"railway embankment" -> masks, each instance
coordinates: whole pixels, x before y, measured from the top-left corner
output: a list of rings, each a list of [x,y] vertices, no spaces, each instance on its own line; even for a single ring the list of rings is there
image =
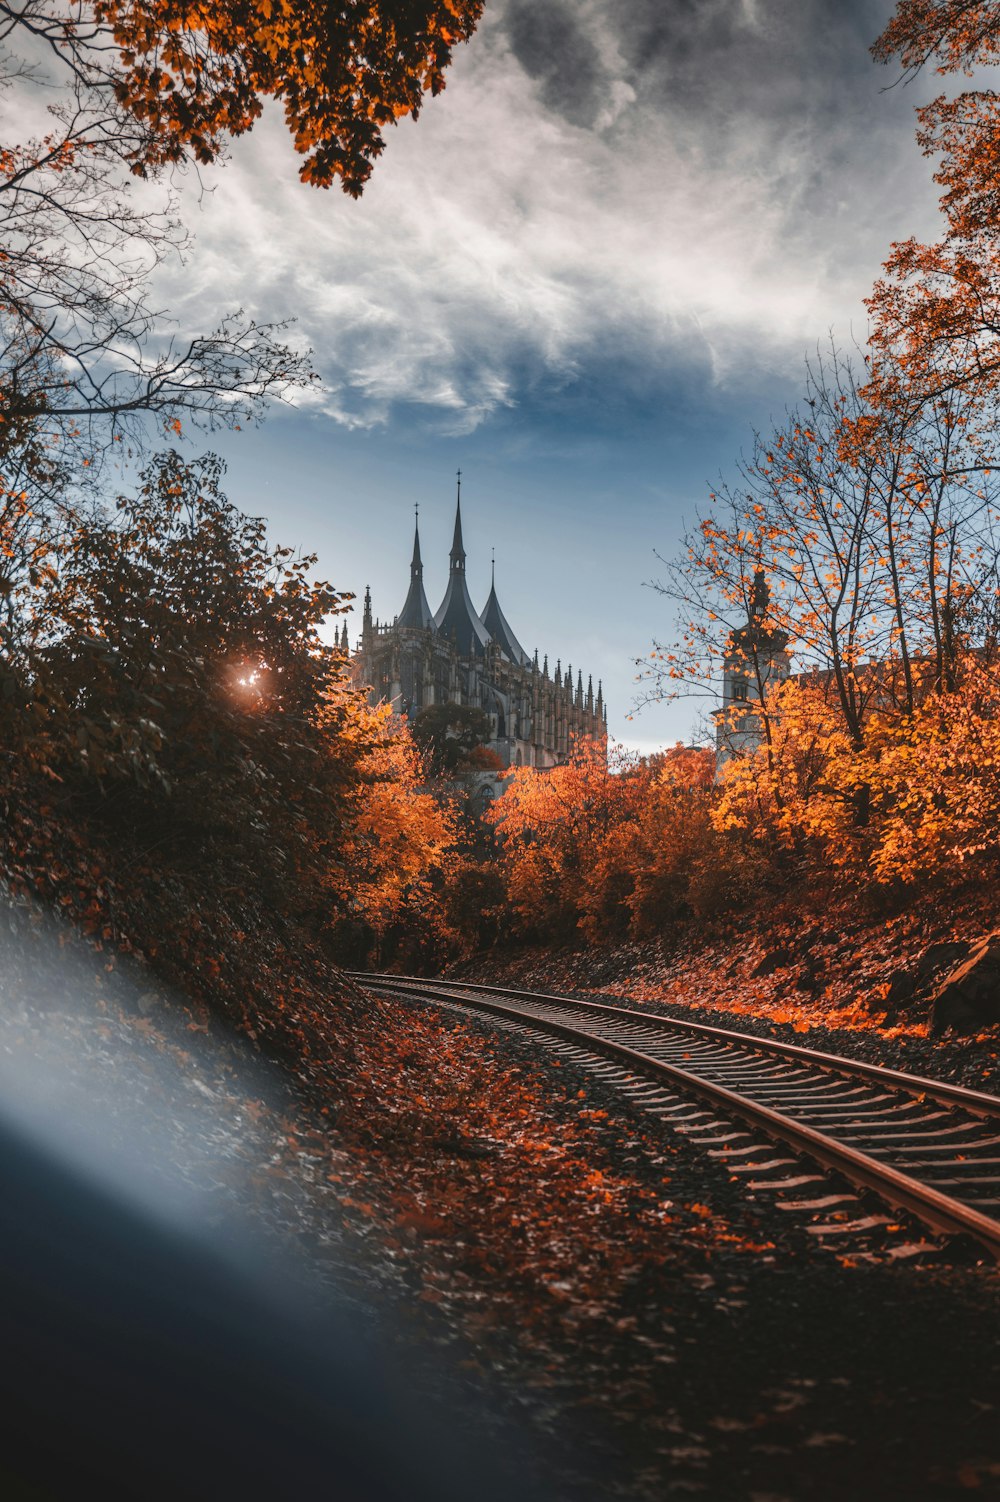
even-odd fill
[[[62,1132],[71,1102],[96,1113],[101,1142],[121,1141],[138,1160],[146,1191],[162,1202],[180,1195],[196,1231],[231,1213],[254,1221],[269,1244],[289,1250],[298,1276],[347,1290],[398,1354],[467,1430],[517,1446],[516,1462],[550,1500],[650,1499],[689,1494],[714,1498],[936,1499],[988,1492],[1000,1476],[995,1420],[1000,1403],[995,1271],[970,1259],[869,1260],[817,1245],[803,1216],[781,1215],[683,1133],[662,1131],[622,1106],[610,1087],[481,1022],[350,991],[309,1021],[299,1070],[285,1037],[278,1072],[266,1068],[261,1053],[139,965],[131,976],[104,952],[71,942],[51,950],[51,964],[3,965],[0,1042],[22,1081],[37,1069],[49,1093],[32,1092],[44,1117],[57,1098]],[[253,1004],[264,1011],[268,988],[296,977],[261,971]]]
[[[1000,945],[993,932],[1000,927],[1000,910],[990,895],[965,894],[947,901],[923,900],[905,912],[881,916],[839,903],[825,910],[766,907],[736,922],[706,927],[680,926],[657,940],[487,952],[450,969],[448,976],[619,1002],[665,1015],[690,1016],[711,1024],[782,1039],[1000,1094]]]

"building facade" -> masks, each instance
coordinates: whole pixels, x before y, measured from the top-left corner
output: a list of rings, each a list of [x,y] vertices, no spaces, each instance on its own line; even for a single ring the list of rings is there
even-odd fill
[[[373,618],[370,590],[366,590],[360,643],[354,657],[356,675],[369,686],[371,703],[386,701],[411,719],[432,705],[449,704],[479,708],[489,717],[489,746],[505,768],[523,766],[550,768],[565,761],[576,737],[606,738],[606,708],[600,681],[595,695],[591,677],[585,686],[579,670],[574,684],[572,666],[563,671],[559,661],[550,676],[547,655],[540,666],[537,651],[530,657],[518,641],[499,603],[494,576],[483,611],[475,610],[467,585],[459,489],[447,587],[439,608],[432,613],[425,593],[418,525],[415,530],[409,589],[399,614],[388,624]]]

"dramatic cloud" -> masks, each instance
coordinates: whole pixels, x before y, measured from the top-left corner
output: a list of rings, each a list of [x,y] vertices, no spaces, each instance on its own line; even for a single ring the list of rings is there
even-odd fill
[[[163,298],[185,323],[204,324],[206,313],[242,300],[262,315],[298,317],[326,381],[325,409],[343,425],[369,427],[406,412],[453,434],[469,431],[492,413],[522,404],[527,392],[598,385],[604,367],[695,385],[735,383],[787,368],[833,324],[863,332],[862,298],[890,239],[929,224],[933,197],[912,141],[912,95],[879,93],[887,80],[866,55],[888,7],[872,0],[677,0],[508,0],[489,7],[481,32],[459,58],[445,95],[391,134],[387,151],[361,203],[299,186],[281,121],[271,116],[210,181],[214,191],[192,219],[199,243],[188,266],[163,281]]]

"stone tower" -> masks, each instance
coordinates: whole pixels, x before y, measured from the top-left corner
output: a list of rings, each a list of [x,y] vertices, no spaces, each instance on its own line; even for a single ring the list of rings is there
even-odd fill
[[[754,751],[762,743],[764,728],[759,705],[770,689],[789,678],[790,668],[787,633],[768,624],[770,593],[764,569],[758,568],[755,573],[747,624],[730,634],[723,666],[723,694],[721,706],[713,712],[716,728],[716,776],[720,776],[724,765],[733,757]]]

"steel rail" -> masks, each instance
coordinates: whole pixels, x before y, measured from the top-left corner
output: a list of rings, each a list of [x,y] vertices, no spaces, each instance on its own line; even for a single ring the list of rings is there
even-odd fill
[[[636,1073],[668,1081],[762,1131],[766,1135],[875,1194],[896,1210],[906,1212],[941,1234],[970,1236],[1000,1261],[1000,1221],[875,1158],[868,1153],[736,1091],[668,1061],[563,1021],[542,1017],[522,1007],[483,996],[456,995],[457,983],[446,987],[417,978],[352,972],[355,978],[386,992],[446,1003],[521,1023],[528,1023],[540,1031],[616,1060]],[[648,1014],[531,993],[519,993],[534,1002],[626,1014],[629,1021],[651,1022]],[[812,1062],[851,1073],[855,1062],[787,1045]],[[752,1049],[769,1040],[713,1028],[712,1033]],[[879,1077],[898,1076],[914,1094],[922,1093],[923,1079],[887,1069]],[[1000,1101],[983,1095],[993,1114],[1000,1115]],[[673,1023],[673,1018],[654,1018],[655,1023]],[[490,993],[510,994],[495,986]],[[481,988],[464,986],[465,992]]]
[[[916,1095],[936,1100],[943,1104],[958,1105],[974,1114],[1000,1119],[1000,1097],[942,1081],[773,1039],[664,1015],[569,997],[489,985],[438,979],[428,982],[419,977],[387,975],[377,977],[367,972],[348,972],[354,979],[398,981],[414,986],[432,985],[441,989],[468,990],[520,1000],[582,1009],[586,1012],[610,1016],[667,1030],[675,1030],[808,1063],[847,1075],[853,1075],[906,1090]]]

